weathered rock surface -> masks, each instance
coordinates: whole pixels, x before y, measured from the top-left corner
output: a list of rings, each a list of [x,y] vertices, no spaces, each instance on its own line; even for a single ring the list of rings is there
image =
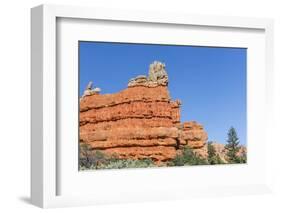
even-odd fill
[[[225,149],[225,145],[220,143],[214,142],[212,142],[212,144],[216,152],[224,163],[227,163],[227,155],[226,157],[227,150]],[[246,154],[247,150],[245,146],[240,146],[240,148],[237,154],[240,158],[245,152]]]
[[[139,76],[129,81],[128,88],[114,94],[101,94],[93,92],[82,97],[80,101],[80,142],[89,144],[95,150],[100,150],[105,153],[120,158],[141,159],[150,158],[157,162],[162,162],[173,159],[176,155],[178,150],[187,145],[199,154],[205,157],[207,153],[206,142],[208,137],[202,126],[195,121],[180,123],[180,108],[181,102],[178,100],[173,101],[170,96],[167,86],[168,82],[168,76],[165,69],[165,65],[159,62],[154,62],[149,69],[149,76]]]
[[[98,94],[102,91],[101,90],[100,88],[91,88],[93,87],[93,83],[90,81],[87,86],[84,92],[82,97],[88,96],[96,94]]]
[[[168,77],[167,73],[165,69],[166,68],[165,64],[162,63],[157,61],[154,61],[149,67],[149,74],[147,78],[145,75],[140,75],[136,77],[129,80],[128,87],[140,86],[153,87],[160,86],[158,85],[167,86],[168,84]]]

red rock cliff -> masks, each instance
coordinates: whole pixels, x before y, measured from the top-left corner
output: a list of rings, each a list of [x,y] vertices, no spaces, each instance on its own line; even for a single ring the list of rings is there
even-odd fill
[[[109,155],[113,155],[119,158],[141,159],[150,158],[157,162],[171,160],[176,156],[177,150],[182,148],[187,145],[194,149],[197,153],[205,157],[207,152],[206,148],[207,134],[203,129],[203,126],[195,122],[186,122],[180,125],[180,101],[175,101],[171,100],[167,86],[168,82],[168,78],[164,64],[156,62],[150,66],[149,76],[139,76],[129,81],[128,88],[115,94],[99,94],[100,88],[91,89],[92,85],[89,85],[80,101],[80,142],[89,144],[95,150],[100,150]]]

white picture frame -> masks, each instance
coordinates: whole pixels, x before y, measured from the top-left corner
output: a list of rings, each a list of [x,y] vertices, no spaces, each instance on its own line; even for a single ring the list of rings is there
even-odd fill
[[[255,158],[266,156],[267,162],[260,168],[252,168],[259,174],[264,174],[262,178],[258,178],[250,185],[250,180],[243,182],[243,180],[232,185],[227,183],[215,185],[191,186],[182,182],[183,188],[170,185],[166,188],[161,190],[165,180],[160,183],[148,193],[137,191],[134,195],[132,189],[111,192],[108,188],[103,194],[95,195],[82,194],[88,190],[86,189],[79,194],[72,193],[66,194],[60,194],[59,186],[64,180],[60,176],[62,169],[59,165],[60,154],[57,143],[58,135],[57,129],[58,105],[57,94],[60,82],[57,77],[58,61],[58,44],[57,40],[58,32],[58,22],[61,18],[71,20],[89,20],[112,21],[138,23],[152,23],[156,25],[166,26],[167,29],[174,26],[193,26],[223,29],[231,32],[235,30],[256,30],[262,32],[262,38],[257,42],[264,42],[262,56],[263,65],[260,69],[260,75],[266,78],[251,78],[251,84],[257,84],[262,83],[258,91],[264,94],[264,98],[260,98],[263,104],[259,109],[253,111],[249,118],[250,122],[255,123],[255,116],[260,116],[266,126],[266,133],[259,133],[265,141],[264,147],[268,148],[268,144],[274,139],[274,129],[272,125],[274,100],[273,95],[273,21],[269,19],[230,17],[223,17],[196,15],[157,13],[141,11],[128,11],[67,6],[42,5],[31,9],[31,53],[32,59],[31,74],[32,89],[31,118],[31,199],[32,203],[43,208],[69,206],[98,204],[103,203],[130,202],[137,202],[147,200],[159,200],[206,196],[212,196],[237,195],[270,192],[272,175],[269,158],[270,149],[264,156],[260,156],[260,151],[256,154]],[[157,169],[151,169],[151,177],[165,177],[167,170]],[[130,176],[138,180],[144,177],[144,170],[130,171]],[[174,176],[169,178],[185,177],[183,169],[173,168]],[[125,171],[111,171],[104,175],[100,175],[99,182],[114,172],[121,172],[120,179],[127,175]],[[211,174],[207,167],[200,169],[198,175]],[[227,172],[227,167],[216,168],[218,173]],[[259,125],[251,127],[249,131],[260,131]],[[254,86],[249,96],[255,96]],[[240,171],[247,171],[247,167],[242,167]],[[84,177],[91,175],[84,172]],[[73,187],[73,191],[77,191],[77,188]],[[262,117],[259,112],[264,112]],[[76,179],[68,179],[73,182]],[[207,170],[206,174],[201,171]],[[150,181],[147,177],[145,181]]]

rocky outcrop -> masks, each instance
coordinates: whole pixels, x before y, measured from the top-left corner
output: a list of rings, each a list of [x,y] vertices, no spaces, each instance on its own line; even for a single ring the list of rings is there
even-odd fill
[[[93,84],[91,81],[90,81],[87,86],[85,90],[84,91],[82,98],[86,96],[94,95],[95,94],[99,94],[101,90],[100,88],[92,88]]]
[[[220,143],[215,142],[211,142],[213,147],[214,147],[216,153],[224,163],[225,163],[229,162],[227,160],[227,150],[225,149],[225,145]],[[247,151],[246,147],[241,145],[239,150],[237,154],[238,157],[243,157],[241,156],[247,152]]]
[[[178,150],[187,145],[200,155],[206,156],[207,152],[206,147],[207,135],[202,126],[195,121],[180,123],[180,108],[181,102],[178,100],[172,100],[167,87],[168,83],[168,76],[165,69],[165,65],[159,62],[154,62],[149,69],[149,76],[138,76],[129,81],[128,88],[114,94],[99,94],[99,92],[86,93],[80,100],[80,142],[88,144],[95,150],[100,150],[106,154],[125,159],[141,159],[150,158],[157,162],[164,162],[173,159],[176,155]],[[92,90],[91,88],[86,90]]]
[[[225,145],[220,143],[214,142],[212,142],[212,146],[214,147],[216,153],[224,163],[227,163],[226,155],[227,151],[225,149]]]
[[[207,157],[207,145],[206,141],[208,140],[208,136],[206,132],[203,128],[203,126],[199,124],[195,121],[191,121],[189,122],[184,122],[183,125],[182,131],[181,138],[186,141],[186,145],[193,149],[194,152],[201,156],[205,158]]]
[[[145,75],[140,75],[136,77],[129,80],[128,87],[140,86],[151,87],[155,87],[160,85],[163,86],[167,86],[168,84],[168,77],[167,73],[165,69],[166,68],[165,64],[162,63],[157,61],[155,61],[150,65],[149,70],[149,74],[147,78]]]

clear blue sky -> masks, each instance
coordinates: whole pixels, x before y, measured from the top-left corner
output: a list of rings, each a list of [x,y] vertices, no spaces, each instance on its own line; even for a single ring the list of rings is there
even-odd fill
[[[179,99],[182,101],[181,112],[181,121],[186,121],[195,120],[202,124],[208,133],[209,140],[225,143],[228,129],[232,126],[236,128],[239,139],[241,144],[246,144],[246,64],[247,50],[243,48],[225,48],[207,47],[164,45],[130,44],[91,42],[79,42],[79,57],[80,61],[79,65],[80,73],[80,95],[82,94],[88,82],[93,81],[94,87],[101,87],[101,94],[110,93],[115,93],[126,88],[129,79],[138,75],[147,75],[149,66],[153,61],[158,60],[165,63],[169,78],[169,89],[172,99]]]

